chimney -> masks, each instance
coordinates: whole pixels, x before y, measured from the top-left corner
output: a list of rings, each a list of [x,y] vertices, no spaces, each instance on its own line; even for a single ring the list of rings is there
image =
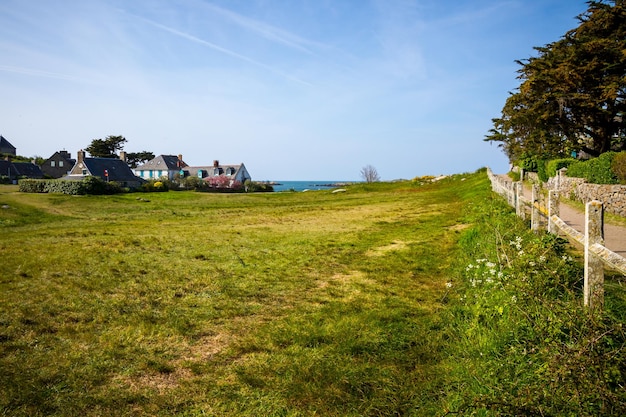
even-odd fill
[[[219,167],[219,160],[214,160],[213,162],[213,166],[216,168]]]
[[[82,163],[84,161],[85,155],[85,151],[81,149],[77,153],[77,163]]]
[[[127,155],[125,151],[120,151],[120,155],[119,156],[122,161],[126,162],[127,158],[127,156],[125,155]]]

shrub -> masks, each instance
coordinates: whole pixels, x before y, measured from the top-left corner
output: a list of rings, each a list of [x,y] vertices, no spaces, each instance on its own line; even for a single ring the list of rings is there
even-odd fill
[[[554,159],[547,162],[546,167],[546,174],[548,178],[555,177],[560,169],[564,168],[568,168],[572,163],[578,162],[572,158],[562,158],[560,159]]]
[[[273,192],[274,190],[272,185],[264,183],[257,182],[249,180],[247,180],[244,185],[247,192]]]
[[[142,184],[142,185],[139,189],[139,191],[146,192],[164,192],[169,190],[169,184],[167,181],[157,180],[152,180]]]
[[[19,191],[27,193],[59,193],[71,195],[78,195],[91,194],[96,195],[121,193],[122,189],[118,183],[114,182],[106,182],[98,177],[90,176],[81,181],[73,180],[57,180],[23,179],[19,181]]]
[[[613,159],[611,165],[611,169],[614,174],[619,182],[624,183],[626,182],[626,151],[623,151],[616,154]]]
[[[585,161],[580,161],[573,164],[568,168],[568,176],[582,178],[586,179],[589,183],[600,184],[614,184],[618,182],[616,177],[611,168],[613,159],[617,154],[614,152],[606,152],[595,158]]]
[[[546,166],[546,161],[541,159],[536,160],[537,168],[537,173],[540,181],[545,182],[548,180],[549,176],[547,175]]]
[[[517,165],[525,171],[530,172],[537,172],[537,160],[535,156],[524,155],[518,162]]]

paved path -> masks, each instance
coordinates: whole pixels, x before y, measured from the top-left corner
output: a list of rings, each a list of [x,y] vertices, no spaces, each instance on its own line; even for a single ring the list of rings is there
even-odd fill
[[[604,230],[605,247],[621,256],[626,258],[626,227],[605,223]],[[561,201],[559,207],[560,212],[559,217],[567,224],[581,233],[585,234],[585,213],[572,205]],[[532,192],[530,187],[524,186],[524,197],[530,201],[532,197]],[[507,175],[500,175],[501,178],[511,181]]]

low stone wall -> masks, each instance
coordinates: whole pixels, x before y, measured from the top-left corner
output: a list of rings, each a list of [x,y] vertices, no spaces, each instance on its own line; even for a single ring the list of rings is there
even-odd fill
[[[604,206],[605,211],[621,216],[626,217],[626,186],[622,185],[612,185],[588,184],[585,179],[567,177],[563,171],[555,177],[550,178],[546,184],[547,188],[553,190],[557,190],[562,195],[568,198],[582,202],[583,204],[595,200],[602,202]]]

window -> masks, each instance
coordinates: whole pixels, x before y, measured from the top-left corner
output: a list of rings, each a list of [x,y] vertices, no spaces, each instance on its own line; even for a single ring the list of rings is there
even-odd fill
[[[87,170],[85,169],[82,170],[82,174],[83,176],[87,175]]]
[[[50,160],[50,165],[51,167],[55,167],[55,162],[53,159],[51,162]]]
[[[59,161],[58,164],[59,167],[63,167],[64,166],[64,162],[63,161]]]

